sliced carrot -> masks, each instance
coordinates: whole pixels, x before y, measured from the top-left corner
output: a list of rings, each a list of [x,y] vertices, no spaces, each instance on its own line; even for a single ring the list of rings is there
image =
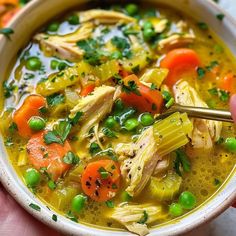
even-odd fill
[[[236,75],[233,74],[233,73],[229,73],[227,74],[219,80],[218,87],[221,89],[231,93],[231,94],[236,93]]]
[[[49,145],[45,144],[44,139],[44,135],[48,132],[46,131],[42,131],[33,135],[30,139],[27,144],[27,152],[29,157],[29,161],[36,169],[40,170],[40,168],[47,168],[47,173],[50,174],[53,180],[56,180],[66,172],[66,171],[72,166],[63,162],[63,158],[71,149],[70,144],[66,140],[64,144],[65,145],[63,145],[56,143],[49,144]]]
[[[38,116],[41,114],[40,113],[39,109],[46,106],[46,99],[39,95],[29,95],[25,100],[22,106],[15,112],[13,116],[13,120],[16,124],[18,129],[18,131],[21,136],[26,138],[31,136],[33,133],[28,124],[29,119],[33,116]]]
[[[19,4],[19,0],[0,0],[0,4],[9,5],[18,5]]]
[[[95,85],[94,84],[90,84],[90,85],[85,86],[82,90],[80,94],[80,95],[84,97],[85,96],[86,96],[94,91],[95,87]]]
[[[128,72],[124,70],[120,70],[119,73],[120,77],[121,75],[123,79],[124,78],[128,76],[129,76],[129,72]]]
[[[138,109],[139,111],[144,112],[150,112],[154,114],[160,112],[162,107],[163,107],[163,98],[161,94],[158,90],[153,90],[147,86],[141,83],[136,75],[132,74],[125,78],[124,79],[124,83],[127,87],[129,81],[134,81],[136,84],[138,88],[137,89],[140,93],[140,95],[135,94],[137,93],[132,92],[128,93],[126,92],[122,92],[120,96],[124,103],[130,106],[132,106]]]
[[[111,160],[101,160],[93,162],[92,162],[88,164],[83,173],[81,179],[82,188],[85,194],[95,201],[99,202],[103,202],[108,200],[114,197],[119,188],[120,182],[120,172],[119,165],[115,162]],[[104,173],[104,172],[108,174],[107,177]]]
[[[5,27],[14,16],[20,9],[21,8],[14,8],[10,10],[3,15],[1,19],[1,26],[4,27]]]
[[[197,76],[196,70],[200,65],[201,63],[199,58],[197,54],[194,50],[186,48],[182,48],[180,49],[175,49],[170,51],[161,62],[160,65],[162,68],[166,68],[169,69],[169,73],[167,77],[164,82],[166,84],[171,87],[184,75],[187,74],[192,74],[193,76]]]

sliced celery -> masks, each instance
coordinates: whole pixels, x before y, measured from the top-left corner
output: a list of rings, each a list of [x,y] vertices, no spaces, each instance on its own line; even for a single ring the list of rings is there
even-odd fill
[[[165,119],[154,124],[153,128],[154,132],[154,137],[156,141],[157,147],[157,153],[161,156],[163,156],[177,149],[182,146],[183,146],[189,142],[189,138],[188,140],[187,135],[191,132],[193,128],[192,124],[185,113],[183,114],[178,113],[180,112],[176,112]]]
[[[168,69],[162,68],[151,68],[153,69],[148,69],[142,76],[139,80],[147,83],[151,83],[155,85],[159,89],[163,82],[166,77],[167,77],[168,73]]]
[[[148,186],[148,191],[150,192],[151,196],[160,201],[170,200],[174,200],[173,199],[179,191],[182,182],[182,178],[179,175],[174,172],[168,172],[166,176],[163,178],[159,180],[159,179],[155,177],[151,177],[151,180],[149,185]]]
[[[26,165],[28,161],[27,152],[25,148],[23,150],[19,152],[18,160],[17,165],[18,166],[22,166]]]

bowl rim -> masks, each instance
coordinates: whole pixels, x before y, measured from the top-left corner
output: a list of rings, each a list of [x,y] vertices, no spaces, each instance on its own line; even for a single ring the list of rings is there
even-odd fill
[[[100,236],[107,235],[124,235],[124,232],[128,235],[134,235],[124,231],[107,230],[100,227],[95,227],[89,224],[78,224],[73,222],[56,212],[49,210],[46,205],[33,195],[25,186],[20,179],[16,174],[13,176],[3,163],[3,165],[0,165],[0,180],[3,185],[6,189],[21,206],[32,215],[39,220],[49,226],[64,233],[69,233],[73,235],[96,235]],[[178,228],[163,234],[157,234],[162,235],[169,235],[171,231],[171,235],[176,235],[185,232],[187,232],[205,222],[209,221],[225,210],[229,206],[236,197],[236,188],[235,186],[230,195],[225,197],[221,196],[221,200],[217,202],[224,204],[220,204],[213,209],[206,211],[204,217],[185,225],[182,229]],[[16,24],[19,19],[25,14],[32,9],[33,9],[43,3],[39,0],[33,0],[24,7],[9,23],[7,27],[10,27]],[[236,27],[236,20],[231,15],[218,5],[211,0],[205,0],[206,4],[205,5],[223,13],[228,19],[230,23]],[[30,208],[28,204],[33,203],[41,206],[41,212],[36,211]],[[229,177],[228,181],[234,177],[236,183],[236,168],[235,168],[231,173],[231,177]],[[58,216],[58,221],[56,222],[52,220],[52,215],[55,214]],[[214,196],[213,201],[216,196],[219,192],[224,191],[223,185],[222,188],[213,195]],[[155,228],[150,231],[150,235],[156,235]],[[1,146],[0,147],[0,154],[3,154]],[[0,44],[3,37],[0,34]],[[172,224],[167,223],[167,227],[172,226]],[[23,195],[27,197],[26,200],[22,198]],[[185,215],[184,218],[189,218],[189,217]],[[72,227],[69,229],[66,227],[68,226]],[[203,2],[203,0],[199,0],[199,2]],[[187,215],[191,215],[191,212],[187,214]],[[19,188],[14,188],[18,185]],[[14,179],[17,178],[18,182]],[[225,183],[226,186],[229,183]],[[204,201],[204,207],[206,204]],[[196,210],[197,213],[200,210]],[[0,158],[0,163],[2,162]],[[208,199],[207,201],[212,201]],[[203,207],[199,206],[198,208]]]

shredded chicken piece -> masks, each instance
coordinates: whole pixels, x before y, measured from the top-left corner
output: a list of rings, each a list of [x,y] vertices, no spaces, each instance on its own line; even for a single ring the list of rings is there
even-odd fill
[[[156,23],[153,24],[155,32],[157,33],[161,33],[166,29],[168,22],[168,20],[166,19],[161,19],[160,21],[155,24]]]
[[[179,47],[183,46],[187,44],[192,43],[194,42],[195,36],[193,33],[187,33],[182,35],[180,34],[175,34],[171,35],[168,37],[164,39],[160,40],[158,46],[159,50],[168,49]]]
[[[131,143],[120,143],[116,146],[115,151],[115,153],[119,156],[119,160],[122,161],[128,158],[129,157],[134,157],[135,155],[135,149],[133,148],[133,144]]]
[[[65,59],[73,61],[81,58],[84,52],[76,45],[76,42],[89,38],[91,36],[93,29],[93,23],[89,22],[82,24],[82,26],[75,32],[74,33],[62,36],[58,36],[50,35],[42,33],[38,34],[33,38],[37,41],[38,41],[42,48],[44,49],[45,53],[51,56],[56,56],[62,59]]]
[[[153,172],[156,166],[158,160],[161,160],[161,157],[157,153],[157,146],[153,134],[153,129],[154,128],[150,127],[143,132],[139,138],[136,143],[132,144],[131,148],[128,152],[127,148],[125,152],[131,153],[134,152],[135,156],[125,159],[121,167],[122,176],[124,176],[128,185],[126,189],[129,195],[134,196],[140,193],[145,186]]]
[[[164,158],[163,156],[163,160],[158,161],[154,171],[153,175],[156,175],[161,173],[167,170],[170,164],[170,159],[168,156]]]
[[[76,112],[82,112],[83,114],[79,122],[81,126],[79,133],[79,137],[80,141],[84,139],[91,128],[97,124],[111,111],[113,103],[113,97],[115,92],[115,88],[108,86],[100,86],[95,89],[92,95],[89,95],[80,99],[77,105],[72,109],[69,117],[72,118],[78,113]]]
[[[214,142],[218,140],[219,139],[222,127],[222,122],[217,121],[213,121],[201,119],[190,119],[193,124],[193,130],[191,134],[189,134],[189,138],[191,139],[192,144],[194,148],[201,148],[208,149],[213,147]],[[191,106],[202,107],[208,107],[206,103],[202,100],[194,88],[190,86],[188,82],[184,81],[179,81],[174,87],[174,92],[176,103],[180,104],[181,105]]]
[[[163,214],[163,210],[161,205],[142,204],[137,205],[121,204],[120,206],[115,208],[113,214],[112,212],[111,218],[119,222],[127,228],[128,230],[141,236],[148,235],[149,231],[146,225],[153,222],[166,216]]]
[[[96,10],[91,10],[80,12],[78,12],[80,18],[80,22],[82,23],[90,21],[96,21],[97,23],[110,24],[114,24],[123,22],[124,23],[134,22],[135,20],[135,18],[130,17],[122,13],[114,11],[106,10],[94,9]]]

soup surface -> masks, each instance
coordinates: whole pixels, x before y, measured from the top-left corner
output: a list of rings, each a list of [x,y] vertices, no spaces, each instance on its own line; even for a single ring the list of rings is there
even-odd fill
[[[148,234],[148,228],[181,216],[197,207],[214,194],[226,179],[235,164],[236,139],[234,124],[190,118],[185,114],[175,113],[164,119],[159,119],[159,115],[177,104],[188,106],[219,108],[227,109],[230,94],[236,93],[235,66],[223,45],[215,39],[205,22],[197,22],[171,9],[161,6],[128,5],[114,5],[103,9],[97,8],[74,11],[52,21],[32,37],[32,41],[24,48],[14,64],[8,79],[3,82],[3,93],[0,94],[2,107],[0,127],[11,162],[27,187],[50,208],[76,222],[112,228],[126,229],[140,235]],[[34,210],[39,207],[32,204]],[[58,220],[54,213],[53,220]]]

